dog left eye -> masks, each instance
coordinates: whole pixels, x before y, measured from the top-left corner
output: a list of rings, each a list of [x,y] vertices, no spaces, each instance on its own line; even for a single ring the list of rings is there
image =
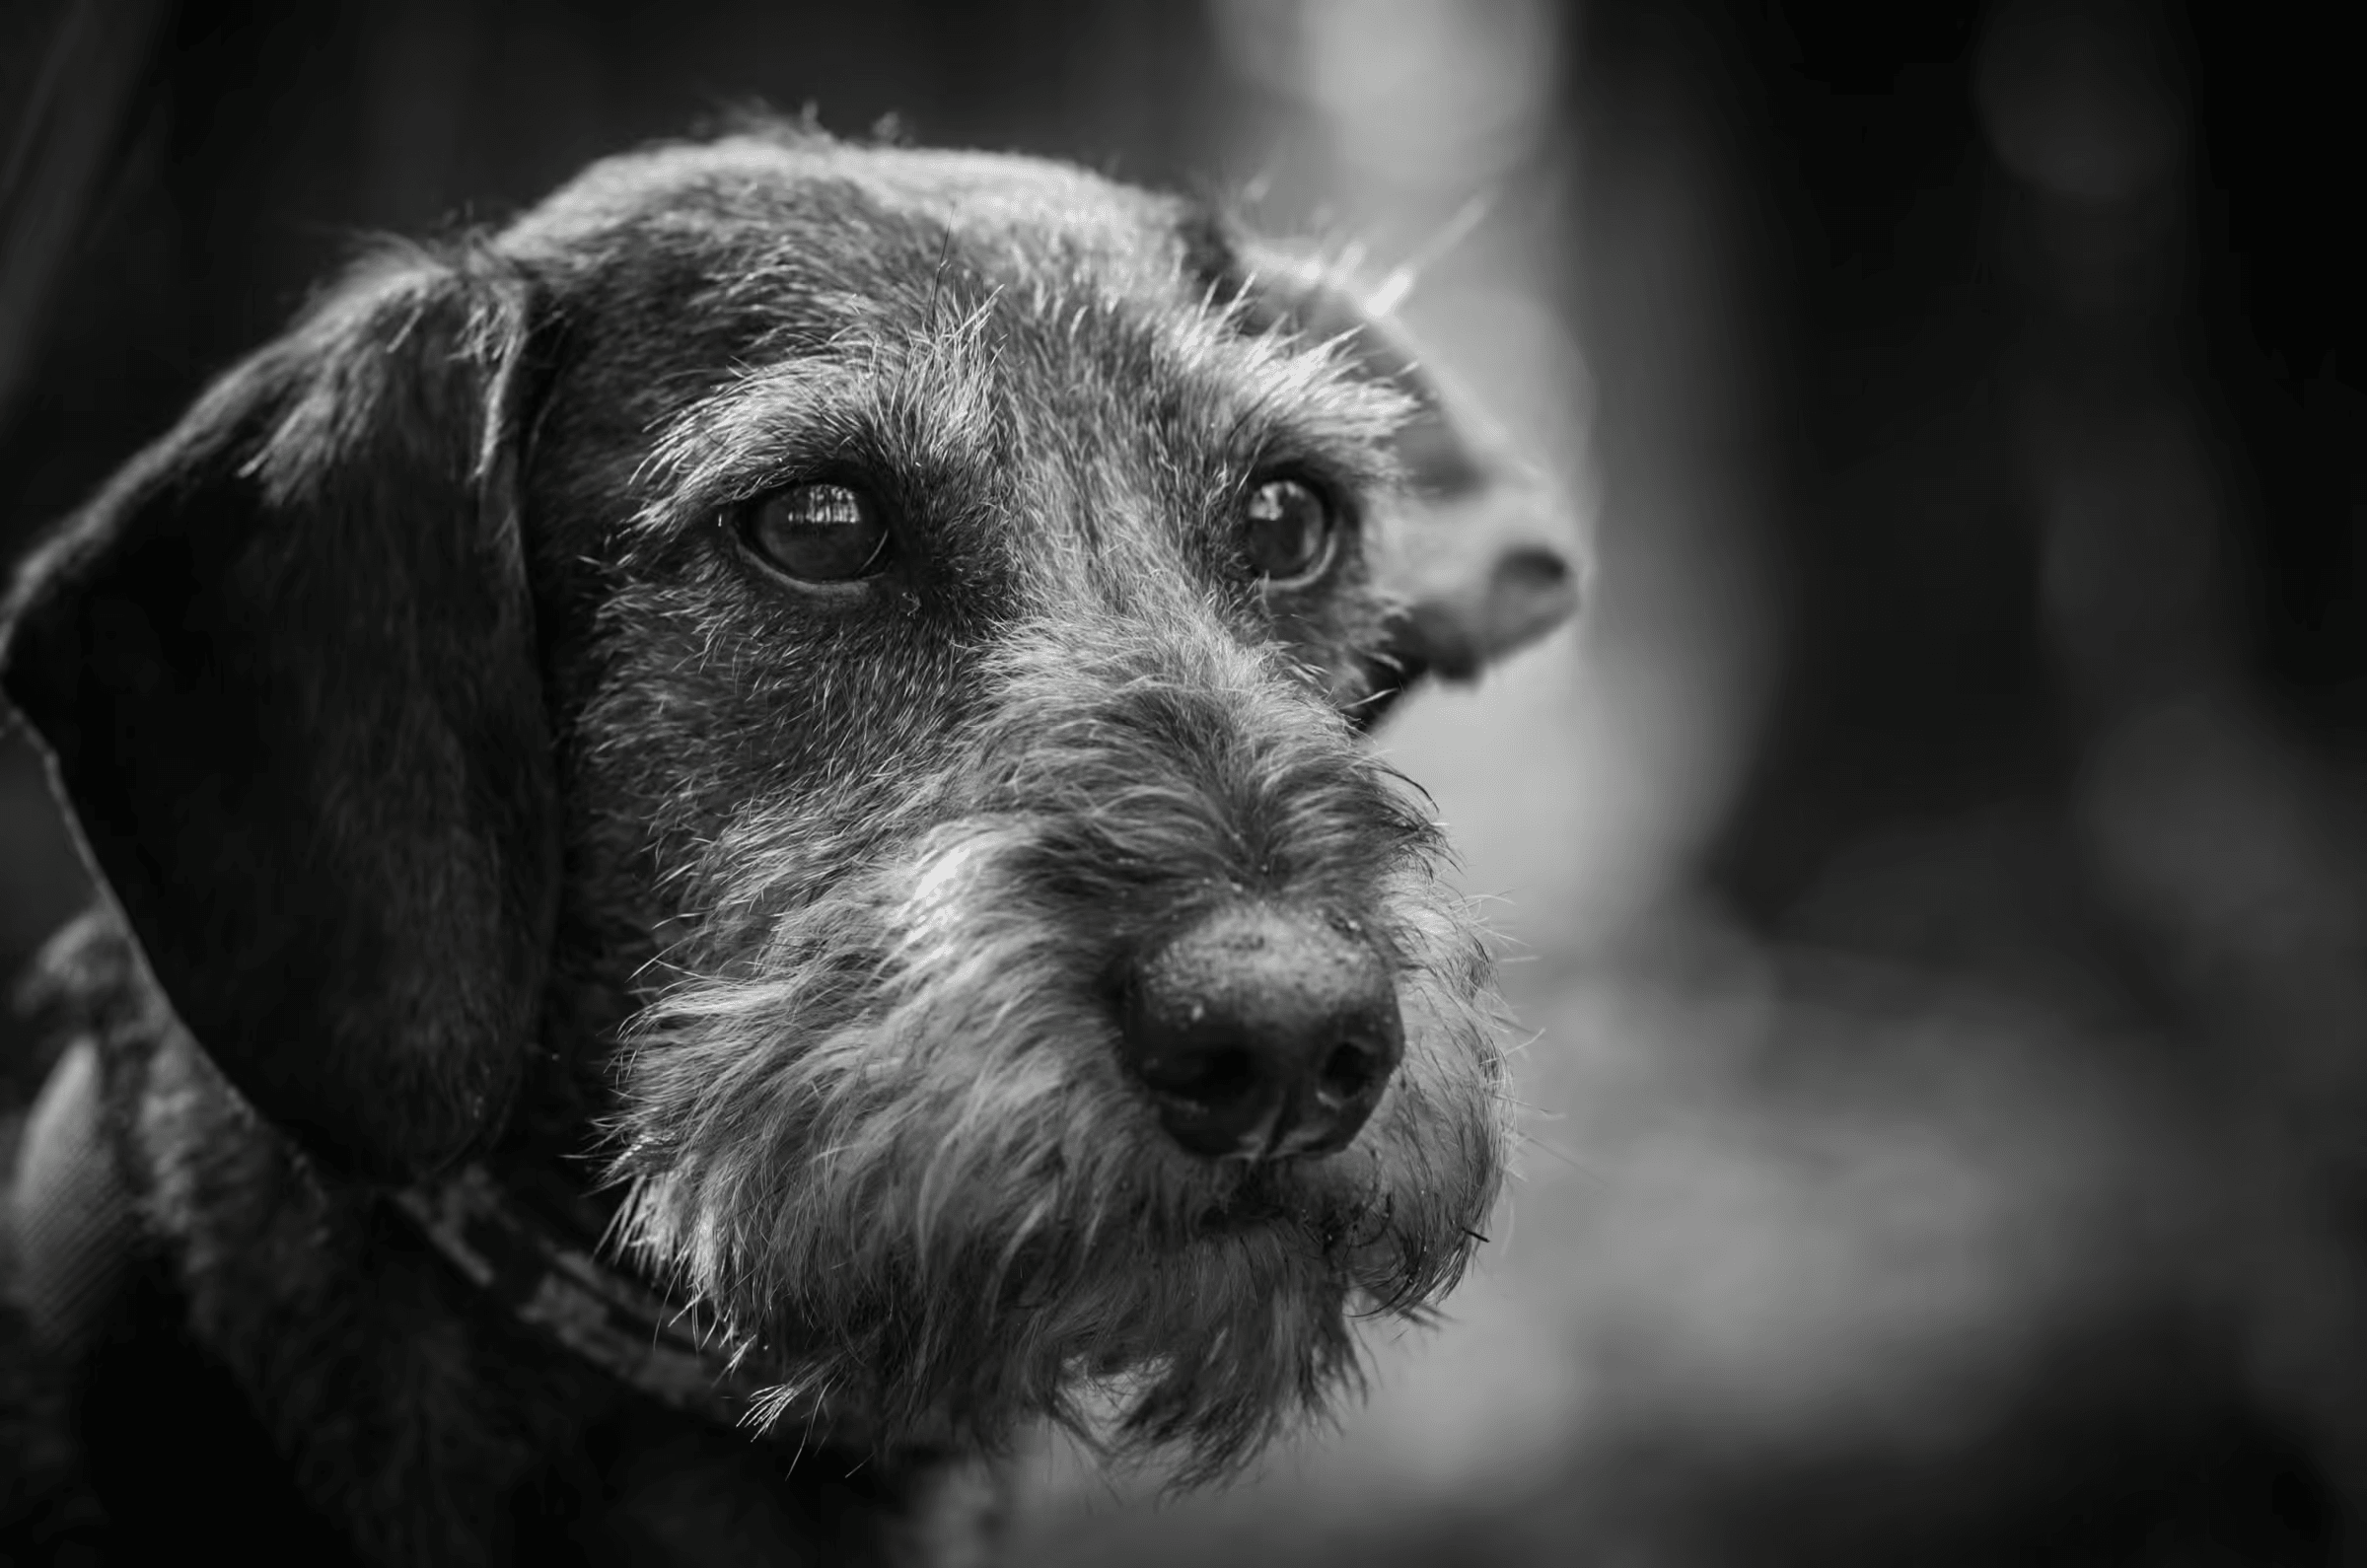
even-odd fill
[[[1328,563],[1336,531],[1332,507],[1312,485],[1293,478],[1272,478],[1259,483],[1249,493],[1242,510],[1242,549],[1247,560],[1260,577],[1272,583],[1289,583],[1314,577]]]
[[[791,577],[807,582],[835,583],[872,575],[886,566],[891,535],[879,505],[866,493],[840,483],[812,483],[786,487],[748,503],[741,526],[753,549]]]

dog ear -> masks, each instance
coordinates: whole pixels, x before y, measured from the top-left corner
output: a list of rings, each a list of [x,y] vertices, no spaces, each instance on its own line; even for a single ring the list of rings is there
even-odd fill
[[[1399,692],[1429,674],[1451,680],[1471,680],[1485,667],[1552,630],[1576,610],[1583,568],[1574,520],[1565,496],[1516,455],[1508,438],[1485,418],[1474,401],[1424,363],[1410,340],[1315,264],[1271,253],[1258,255],[1245,277],[1243,307],[1252,326],[1284,325],[1312,341],[1337,341],[1364,371],[1403,392],[1414,406],[1396,443],[1407,497],[1373,523],[1367,537],[1375,578],[1402,611],[1383,660],[1396,668]]]
[[[172,433],[138,457],[25,568],[0,628],[0,685],[41,738],[84,843],[180,1019],[248,1101],[332,1167],[371,1178],[407,1179],[456,1159],[496,1125],[533,1040],[556,885],[552,770],[516,502],[512,404],[529,315],[527,285],[488,260],[406,254],[379,259],[211,389]]]

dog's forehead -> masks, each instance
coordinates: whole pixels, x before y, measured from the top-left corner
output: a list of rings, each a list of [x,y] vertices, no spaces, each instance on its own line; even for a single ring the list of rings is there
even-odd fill
[[[1108,295],[1172,294],[1187,269],[1192,210],[1184,202],[1114,182],[1069,166],[1016,156],[853,146],[815,139],[743,137],[697,146],[664,148],[598,163],[511,228],[504,248],[563,272],[597,266],[627,288],[638,281],[707,305],[825,307],[866,300],[883,310],[907,309],[956,276],[1018,289],[1089,286]]]

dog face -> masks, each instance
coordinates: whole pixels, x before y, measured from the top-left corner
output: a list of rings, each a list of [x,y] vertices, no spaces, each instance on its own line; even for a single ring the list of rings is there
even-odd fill
[[[384,257],[223,383],[31,566],[10,621],[6,688],[46,740],[88,845],[177,1010],[239,1090],[343,1178],[403,1181],[535,1125],[612,1150],[629,1244],[782,1371],[784,1398],[825,1388],[867,1408],[890,1438],[987,1446],[1098,1380],[1125,1384],[1124,1436],[1221,1469],[1351,1371],[1350,1311],[1415,1312],[1454,1282],[1500,1180],[1504,1114],[1479,933],[1437,880],[1438,834],[1354,732],[1424,669],[1463,675],[1567,612],[1569,575],[1497,453],[1339,293],[1181,204],[1047,164],[753,136],[603,163],[497,238],[460,254]]]

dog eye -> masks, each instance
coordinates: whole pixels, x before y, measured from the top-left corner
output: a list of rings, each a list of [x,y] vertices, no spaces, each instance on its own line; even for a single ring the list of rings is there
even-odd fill
[[[776,567],[795,579],[820,583],[843,582],[874,574],[887,564],[890,534],[878,504],[864,492],[832,482],[789,486],[749,503],[741,526],[752,547]]]
[[[1251,567],[1269,582],[1286,583],[1313,577],[1328,562],[1335,533],[1332,508],[1315,487],[1294,478],[1273,478],[1259,483],[1248,496],[1242,510],[1242,550]]]

